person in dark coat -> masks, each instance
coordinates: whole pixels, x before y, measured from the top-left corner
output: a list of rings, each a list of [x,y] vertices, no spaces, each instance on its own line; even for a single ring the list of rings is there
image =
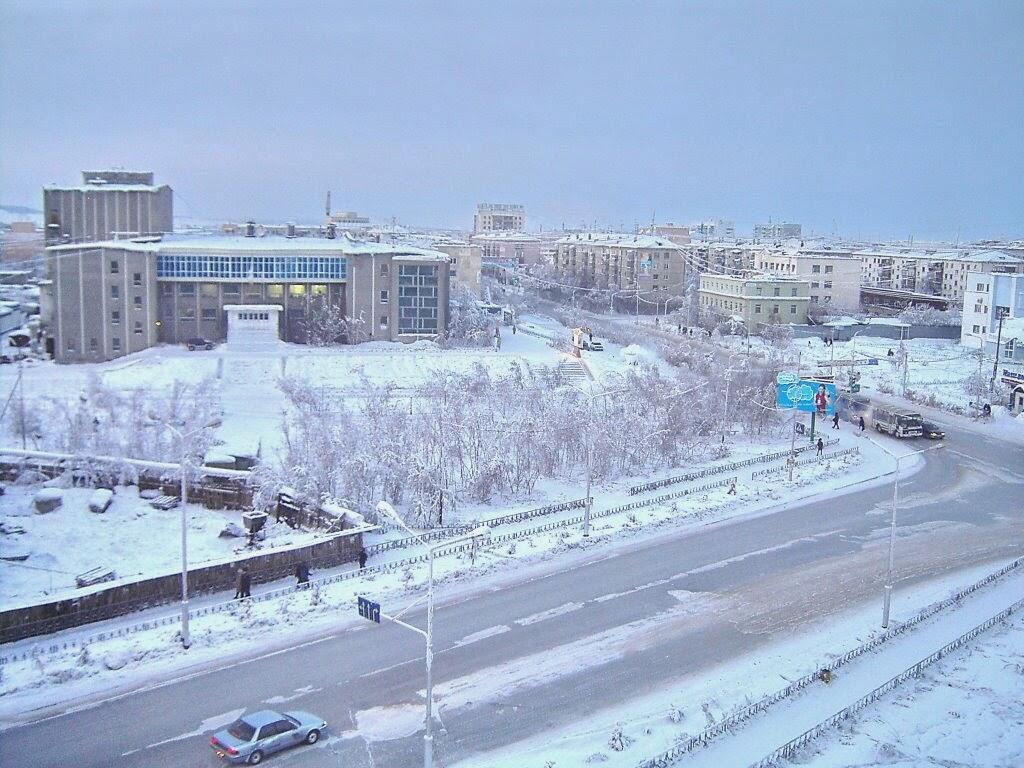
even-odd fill
[[[251,597],[251,575],[247,569],[243,567],[241,581],[241,598],[247,598]]]
[[[365,548],[361,548],[359,555],[359,568],[362,569],[365,567],[368,557],[367,553]]]
[[[819,437],[816,443],[816,450],[817,448],[816,454],[819,459],[823,455],[823,451],[824,445],[823,440]]]
[[[295,574],[297,581],[297,586],[302,586],[308,584],[310,574],[308,565],[304,562],[300,562],[296,564],[295,570]]]
[[[243,590],[244,576],[245,572],[244,568],[239,568],[236,574],[236,591],[233,599],[238,599],[243,597]]]
[[[833,424],[832,428],[837,430],[840,428],[839,423],[840,417],[837,411],[833,416],[832,422]]]
[[[858,422],[860,432],[864,432],[866,426],[864,417],[860,415]]]

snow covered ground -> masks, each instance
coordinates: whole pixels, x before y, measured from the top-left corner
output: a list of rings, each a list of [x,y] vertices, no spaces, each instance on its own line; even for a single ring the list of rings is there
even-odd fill
[[[89,510],[89,501],[93,488],[62,488],[63,505],[50,513],[38,514],[32,504],[33,497],[43,487],[39,484],[6,486],[6,494],[0,498],[0,521],[4,535],[0,536],[0,603],[6,608],[28,604],[45,596],[72,595],[76,592],[75,576],[95,567],[112,569],[119,580],[174,572],[180,568],[180,508],[159,511],[139,496],[135,486],[117,486],[110,507],[100,515]],[[188,510],[189,561],[194,567],[246,551],[244,538],[218,537],[229,522],[241,527],[240,511],[212,510],[189,503]],[[266,536],[259,544],[261,550],[314,541],[316,532],[294,530],[271,519],[265,528]]]
[[[843,768],[847,766],[870,766],[904,768],[926,765],[947,766],[988,766],[1008,768],[1024,765],[1024,616],[1018,615],[933,666],[839,728],[830,739],[818,739],[795,764],[815,768]]]

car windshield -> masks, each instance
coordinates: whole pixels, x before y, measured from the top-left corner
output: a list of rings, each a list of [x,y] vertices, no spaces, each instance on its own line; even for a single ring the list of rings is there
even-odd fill
[[[227,729],[228,734],[241,741],[251,741],[255,732],[255,728],[240,718],[230,725]]]
[[[302,724],[295,718],[285,713],[284,718],[296,727],[298,727]]]

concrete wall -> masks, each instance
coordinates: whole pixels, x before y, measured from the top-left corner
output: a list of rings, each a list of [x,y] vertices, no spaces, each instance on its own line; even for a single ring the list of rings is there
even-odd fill
[[[9,642],[115,617],[150,607],[167,604],[181,598],[181,571],[135,581],[111,582],[112,586],[97,585],[94,589],[78,596],[0,612],[0,642]],[[297,563],[306,562],[312,569],[333,567],[358,560],[358,555],[363,546],[361,529],[331,535],[313,544],[263,553],[256,551],[233,560],[191,569],[188,575],[189,590],[191,595],[230,590],[235,586],[237,569],[244,564],[249,571],[255,584],[285,578],[292,574]]]
[[[101,241],[110,239],[115,232],[130,232],[142,234],[153,234],[173,231],[173,191],[167,185],[156,188],[124,189],[99,189],[85,188],[45,189],[43,195],[45,237],[47,243]]]

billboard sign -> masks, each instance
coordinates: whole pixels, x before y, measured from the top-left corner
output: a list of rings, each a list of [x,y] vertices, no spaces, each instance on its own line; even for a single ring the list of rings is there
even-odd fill
[[[794,408],[799,411],[816,413],[820,416],[833,415],[835,411],[835,403],[837,392],[835,384],[822,382],[811,379],[800,379],[792,383],[788,377],[783,379],[784,374],[779,374],[777,381],[777,399],[776,404],[778,408],[790,409]]]

